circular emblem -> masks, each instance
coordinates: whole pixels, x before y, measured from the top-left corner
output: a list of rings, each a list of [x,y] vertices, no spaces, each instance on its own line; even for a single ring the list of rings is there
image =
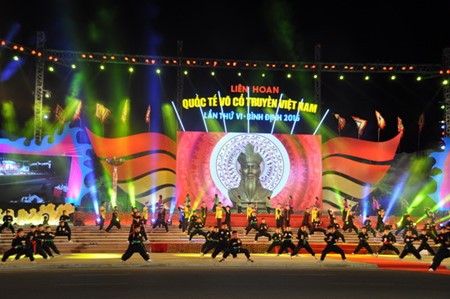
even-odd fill
[[[214,147],[210,161],[210,169],[213,180],[217,188],[224,194],[228,194],[228,190],[234,188],[238,187],[241,179],[241,172],[238,158],[241,153],[245,153],[245,149],[248,143],[252,144],[254,148],[254,152],[260,155],[262,159],[260,166],[261,170],[259,179],[263,187],[272,191],[272,197],[276,196],[283,188],[287,182],[290,171],[290,161],[286,150],[282,143],[274,136],[270,134],[255,134],[233,133],[228,133]]]

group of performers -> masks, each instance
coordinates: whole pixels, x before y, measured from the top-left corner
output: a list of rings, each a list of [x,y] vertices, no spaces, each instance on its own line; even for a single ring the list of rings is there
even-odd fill
[[[420,254],[421,250],[427,250],[430,255],[434,256],[430,271],[438,266],[443,259],[450,256],[450,222],[445,226],[441,226],[439,234],[436,230],[435,218],[433,213],[426,208],[426,221],[419,233],[411,215],[404,214],[401,222],[393,234],[393,227],[384,222],[385,210],[379,206],[377,210],[377,222],[375,227],[372,226],[371,218],[367,215],[359,229],[354,221],[356,217],[351,205],[344,205],[342,212],[342,229],[332,209],[327,209],[329,224],[326,228],[322,226],[321,212],[316,205],[305,210],[302,222],[297,232],[297,245],[294,241],[290,221],[293,211],[291,206],[278,204],[274,214],[276,226],[274,233],[270,235],[268,226],[264,217],[258,222],[257,209],[250,203],[247,208],[247,217],[248,223],[244,231],[247,236],[253,229],[255,232],[254,239],[256,243],[260,237],[267,237],[267,241],[272,241],[265,253],[269,253],[278,246],[277,256],[290,250],[290,255],[294,258],[303,247],[316,259],[316,254],[309,244],[308,240],[310,235],[319,232],[323,233],[326,245],[319,260],[323,261],[329,252],[334,252],[341,255],[342,260],[346,259],[345,253],[338,245],[339,241],[345,242],[344,232],[354,232],[358,238],[358,243],[351,254],[357,254],[362,248],[366,249],[367,253],[376,256],[386,251],[394,251],[401,260],[408,254],[413,254],[418,260],[422,258]],[[229,206],[224,208],[219,201],[214,208],[217,225],[209,228],[207,232],[203,231],[208,211],[203,201],[200,211],[194,210],[190,217],[185,216],[189,213],[189,206],[179,206],[180,220],[179,227],[183,232],[187,231],[190,241],[196,235],[204,236],[205,240],[201,252],[202,256],[213,249],[212,258],[229,246],[224,236],[230,236],[231,226]],[[369,233],[377,238],[377,231],[380,235],[381,243],[378,250],[374,251],[369,244]],[[398,242],[396,235],[401,235],[404,244],[401,252],[394,244]],[[440,246],[436,254],[429,243],[430,239]],[[413,246],[416,241],[421,243],[417,246]]]
[[[322,227],[321,212],[316,206],[306,209],[303,214],[303,220],[297,231],[296,243],[290,222],[293,211],[291,206],[278,204],[274,214],[276,226],[274,233],[269,233],[269,228],[265,218],[261,216],[259,224],[257,210],[253,205],[249,204],[247,208],[247,217],[248,223],[243,232],[246,236],[254,229],[254,242],[258,242],[259,238],[264,237],[270,242],[265,252],[270,253],[277,247],[276,255],[280,255],[286,252],[293,258],[304,248],[310,255],[317,259],[316,254],[309,243],[309,236],[318,232],[323,234],[326,245],[319,256],[322,262],[328,253],[333,252],[340,254],[342,259],[346,261],[346,255],[338,243],[346,241],[343,232],[356,232],[358,239],[358,243],[351,254],[357,254],[362,248],[366,248],[367,253],[376,256],[386,251],[394,251],[401,260],[408,254],[413,254],[418,260],[422,258],[420,252],[426,249],[433,257],[433,262],[429,269],[433,272],[440,265],[443,259],[450,257],[450,222],[436,230],[434,215],[427,209],[426,214],[426,220],[420,233],[410,215],[404,214],[401,223],[394,232],[392,226],[383,222],[384,210],[380,207],[377,212],[377,224],[373,228],[370,217],[365,218],[359,229],[354,222],[355,217],[351,207],[346,205],[342,211],[342,229],[332,209],[327,210],[329,223],[327,227]],[[201,256],[211,252],[212,259],[223,252],[221,263],[230,255],[234,257],[241,252],[246,256],[248,261],[253,262],[248,249],[244,247],[237,231],[231,229],[231,211],[229,206],[225,207],[219,202],[214,206],[214,213],[217,224],[204,231],[206,220],[209,211],[204,201],[198,210],[191,210],[189,205],[179,206],[179,229],[188,234],[190,242],[197,234],[205,239],[201,249]],[[34,255],[39,254],[46,259],[60,253],[53,240],[57,236],[66,236],[71,242],[70,218],[64,210],[56,231],[52,232],[50,226],[38,225],[37,227],[32,225],[28,234],[21,228],[15,232],[11,212],[7,211],[0,230],[9,229],[15,234],[10,249],[4,253],[2,261],[6,261],[10,256],[15,255],[15,259],[25,256],[34,262]],[[151,261],[149,254],[144,244],[149,241],[145,227],[148,220],[148,209],[144,208],[142,213],[133,207],[132,214],[132,223],[128,237],[129,245],[121,260],[126,262],[136,251],[147,261]],[[158,208],[158,217],[151,227],[162,227],[168,232],[168,224],[166,218],[164,205],[160,204]],[[114,226],[121,230],[118,209],[114,207],[111,222],[105,231],[109,232]],[[375,252],[369,244],[370,234],[377,238],[377,232],[381,234],[381,245]],[[105,214],[104,203],[100,209],[100,229],[103,229]],[[403,248],[402,252],[394,245],[400,233],[403,240]],[[440,246],[436,253],[429,243],[430,239]],[[415,241],[420,241],[419,247],[414,246]]]
[[[99,218],[98,220],[99,230],[103,230],[109,232],[115,227],[119,230],[121,230],[122,226],[119,213],[119,209],[116,205],[113,208],[109,225],[104,229],[106,218],[106,203],[104,200],[99,207]],[[169,228],[166,211],[162,201],[162,195],[160,195],[156,207],[158,211],[157,217],[152,225],[152,228],[163,227],[165,228],[166,232],[168,232]],[[138,211],[136,207],[133,207],[131,216],[132,218],[133,224],[139,224],[143,229],[148,222],[149,218],[149,211],[148,206],[143,206],[142,212]]]
[[[11,244],[11,248],[3,253],[2,262],[6,262],[10,256],[15,256],[13,260],[18,260],[23,256],[29,258],[31,262],[35,261],[34,255],[38,254],[47,260],[61,254],[60,250],[56,247],[54,240],[56,236],[62,236],[67,237],[69,243],[71,241],[71,230],[69,224],[70,218],[67,213],[67,211],[64,211],[60,218],[59,224],[53,232],[51,226],[41,224],[37,225],[30,225],[28,233],[23,228],[19,228],[15,231],[13,223],[14,219],[9,210],[8,210],[3,218],[4,223],[3,223],[2,228],[9,228],[14,235]]]

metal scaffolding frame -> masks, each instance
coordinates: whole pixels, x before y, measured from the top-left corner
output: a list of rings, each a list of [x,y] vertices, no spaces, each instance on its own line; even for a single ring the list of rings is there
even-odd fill
[[[445,135],[446,137],[450,137],[450,86],[448,85],[447,85],[443,87],[443,99],[444,111],[445,131]],[[443,65],[446,69],[450,68],[450,48],[447,48],[443,50],[442,59]]]
[[[36,60],[35,84],[34,99],[34,137],[37,144],[41,143],[42,137],[43,115],[44,79],[44,74],[45,62],[43,56],[38,56]],[[36,47],[38,51],[43,51],[45,42],[45,33],[40,30],[37,34],[37,42]]]
[[[435,76],[450,75],[450,68],[441,64],[407,64],[385,63],[354,63],[332,62],[324,62],[315,60],[310,62],[294,61],[272,61],[250,60],[221,59],[211,58],[196,58],[184,57],[180,55],[176,57],[170,56],[158,56],[140,55],[117,53],[109,53],[48,49],[32,49],[13,43],[9,41],[0,39],[0,46],[26,54],[44,58],[48,62],[62,65],[70,67],[73,64],[85,62],[92,62],[108,64],[145,65],[191,68],[231,69],[242,70],[291,71],[320,72],[349,73],[405,73],[421,75]]]

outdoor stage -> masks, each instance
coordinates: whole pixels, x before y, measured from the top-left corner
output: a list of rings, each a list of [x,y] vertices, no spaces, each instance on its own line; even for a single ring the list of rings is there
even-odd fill
[[[421,262],[409,256],[402,260],[392,255],[382,255],[374,257],[363,254],[353,255],[347,255],[347,260],[344,264],[337,254],[330,253],[322,264],[307,254],[303,253],[292,259],[286,254],[279,256],[275,254],[264,254],[252,253],[252,259],[256,262],[252,263],[247,262],[241,256],[236,259],[229,258],[225,263],[219,263],[217,258],[213,261],[209,254],[202,256],[196,253],[166,253],[150,252],[152,263],[146,263],[137,253],[125,263],[120,262],[121,253],[117,253],[67,253],[50,260],[43,260],[40,256],[36,257],[36,263],[32,264],[26,259],[4,263],[0,263],[0,269],[13,271],[28,270],[34,269],[38,270],[53,269],[105,269],[131,269],[154,268],[158,269],[169,268],[188,268],[192,267],[199,268],[208,268],[215,267],[246,269],[252,268],[265,269],[295,269],[305,271],[309,269],[323,270],[340,269],[345,271],[383,270],[409,271],[420,272],[428,272],[428,268],[431,262],[431,256],[424,256]],[[445,275],[450,275],[450,262],[447,258],[432,274]]]

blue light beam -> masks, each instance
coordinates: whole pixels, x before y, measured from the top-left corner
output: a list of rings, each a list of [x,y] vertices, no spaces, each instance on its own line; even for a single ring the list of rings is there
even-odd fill
[[[172,100],[171,103],[175,112],[181,127],[184,133],[185,129],[184,126],[177,110],[174,102]]]
[[[327,109],[327,110],[319,123],[313,134],[314,135],[316,134],[324,120],[328,114],[329,113],[329,109]]]

